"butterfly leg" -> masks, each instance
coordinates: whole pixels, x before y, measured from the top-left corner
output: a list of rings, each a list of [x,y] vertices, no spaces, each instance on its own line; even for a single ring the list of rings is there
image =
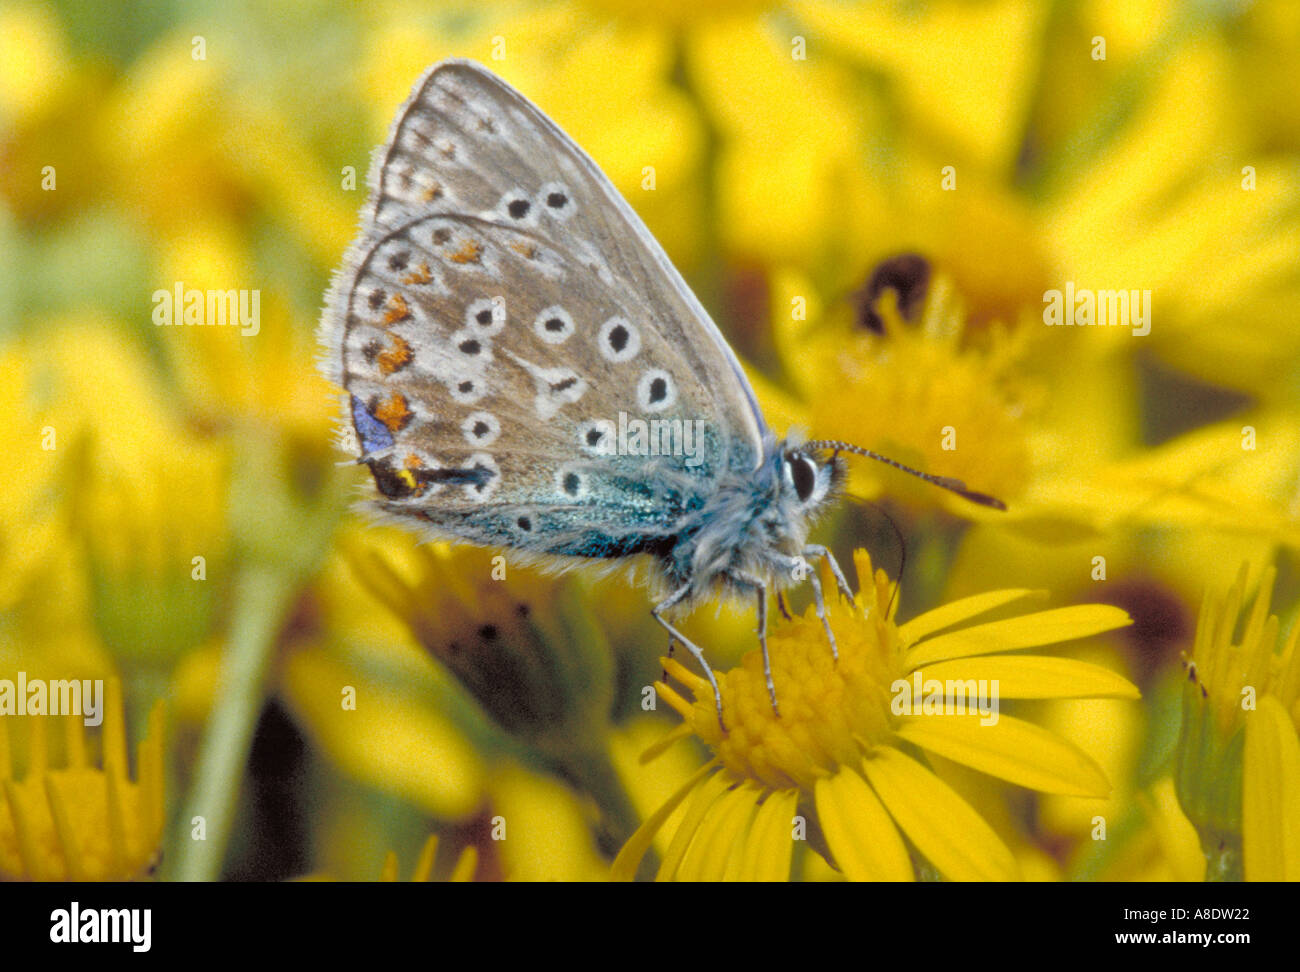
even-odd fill
[[[830,645],[833,658],[838,660],[838,646],[830,626],[821,584],[816,572],[804,557],[778,558],[777,563],[797,581],[807,579],[813,589],[816,614],[821,621]],[[814,551],[820,550],[829,557],[829,552],[824,548],[808,548]]]
[[[853,594],[837,561],[832,552],[826,547],[822,545],[806,545],[803,554],[805,558],[825,558],[834,578],[840,595],[846,599],[850,605],[854,604]]]
[[[833,658],[838,661],[838,646],[830,625],[824,601],[822,586],[815,571],[809,571],[807,576],[813,588],[816,614],[822,623],[830,645]]]
[[[783,592],[778,590],[776,593],[776,598],[778,607],[786,621],[789,621],[793,619],[787,607],[784,599]]]
[[[757,593],[757,633],[762,655],[765,679],[774,714],[780,716],[772,674],[767,642],[767,585],[756,577],[738,570],[730,570],[727,575],[740,587],[748,587]]]
[[[826,632],[826,640],[831,643],[831,658],[840,661],[840,647],[835,640],[835,633],[831,629],[831,621],[826,612],[826,599],[822,594],[822,583],[805,557],[790,557],[785,566],[796,580],[806,580],[813,585],[813,605],[816,609],[816,614],[822,622],[822,627]],[[825,547],[814,547],[809,550],[822,550],[828,557],[832,553]]]
[[[662,616],[662,612],[681,602],[690,593],[689,585],[680,588],[651,609],[651,615],[668,633],[671,639],[682,644],[692,655],[703,670],[713,690],[719,725],[723,732],[727,731],[723,718],[720,691],[715,674],[705,658],[701,649],[683,635],[669,622]]]

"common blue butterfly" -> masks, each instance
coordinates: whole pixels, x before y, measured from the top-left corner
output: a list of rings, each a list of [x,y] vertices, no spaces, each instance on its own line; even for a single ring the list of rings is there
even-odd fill
[[[843,442],[778,439],[764,421],[752,388],[720,332],[635,213],[583,151],[527,99],[478,64],[446,59],[423,74],[373,161],[360,231],[333,280],[320,326],[328,376],[344,389],[345,440],[373,476],[380,510],[437,538],[511,549],[547,565],[648,556],[664,583],[664,595],[650,612],[695,657],[712,684],[720,721],[723,715],[717,682],[700,649],[673,625],[668,615],[719,594],[755,597],[768,690],[777,707],[765,643],[768,594],[807,579],[833,653],[836,648],[818,578],[808,560],[825,558],[842,594],[852,597],[840,568],[827,548],[806,542],[810,524],[841,488],[846,473],[840,451],[884,458]],[[1001,504],[962,485],[883,460],[987,506]]]

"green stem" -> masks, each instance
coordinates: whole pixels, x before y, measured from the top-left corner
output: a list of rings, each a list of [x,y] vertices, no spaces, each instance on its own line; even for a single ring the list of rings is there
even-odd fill
[[[1240,840],[1234,837],[1216,837],[1202,833],[1201,838],[1207,864],[1205,879],[1205,883],[1228,882],[1243,882],[1243,860]]]
[[[254,731],[264,700],[267,667],[277,636],[300,580],[295,573],[254,562],[237,578],[229,650],[225,657],[213,711],[203,738],[194,781],[186,808],[178,823],[178,855],[171,879],[183,881],[211,881],[219,878],[234,817],[243,774]],[[195,817],[204,819],[204,839],[194,839]]]
[[[567,760],[566,771],[573,774],[579,787],[593,799],[601,814],[598,832],[598,842],[605,853],[612,857],[630,838],[640,824],[640,817],[606,751],[595,749],[574,756]],[[659,867],[653,847],[645,856],[638,871],[638,879],[650,880]]]

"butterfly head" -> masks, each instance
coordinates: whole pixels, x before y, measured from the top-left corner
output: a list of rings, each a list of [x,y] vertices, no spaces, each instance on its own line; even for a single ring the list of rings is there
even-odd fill
[[[782,489],[797,511],[805,516],[813,514],[836,496],[843,484],[846,473],[845,462],[834,452],[788,443],[780,452]]]

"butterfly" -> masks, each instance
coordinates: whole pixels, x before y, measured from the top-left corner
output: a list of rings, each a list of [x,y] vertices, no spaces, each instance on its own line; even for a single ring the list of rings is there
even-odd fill
[[[766,648],[769,596],[807,580],[832,652],[837,651],[814,561],[825,560],[840,592],[852,600],[843,572],[827,547],[807,542],[811,525],[843,489],[846,452],[876,458],[989,506],[1002,504],[951,479],[931,476],[845,442],[775,436],[733,351],[641,220],[586,153],[523,95],[474,61],[451,59],[433,65],[418,81],[372,163],[360,230],[333,279],[320,325],[327,375],[344,390],[344,443],[373,476],[378,511],[435,538],[511,550],[547,567],[642,557],[652,564],[664,591],[650,613],[695,658],[712,685],[719,721],[724,711],[716,679],[702,652],[670,619],[713,597],[753,597],[758,609],[757,629],[772,706],[780,713]]]

